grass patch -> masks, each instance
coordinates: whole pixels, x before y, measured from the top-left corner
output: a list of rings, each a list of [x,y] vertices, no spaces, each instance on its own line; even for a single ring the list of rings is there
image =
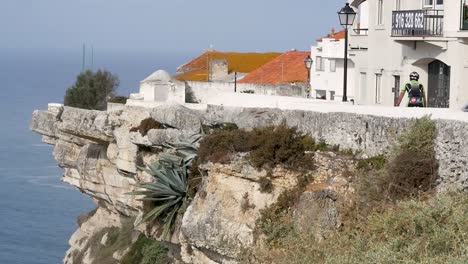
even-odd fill
[[[129,252],[124,256],[120,262],[122,264],[168,264],[171,262],[168,256],[168,250],[161,242],[150,239],[145,236],[141,234],[136,242],[132,246]]]
[[[317,242],[312,234],[301,234],[294,232],[290,232],[282,240],[283,250],[272,250],[261,254],[263,263],[417,263],[468,263],[468,212],[468,193],[457,193],[444,195],[425,201],[419,201],[415,200],[400,202],[383,212],[372,212],[365,221],[357,222],[353,228],[349,228],[337,233],[321,243]]]

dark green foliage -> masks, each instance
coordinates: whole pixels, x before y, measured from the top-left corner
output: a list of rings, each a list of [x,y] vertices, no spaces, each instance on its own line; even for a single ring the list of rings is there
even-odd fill
[[[168,249],[161,244],[163,243],[148,238],[142,234],[141,234],[136,242],[132,246],[129,251],[122,259],[120,262],[122,264],[169,264],[170,260],[168,257]]]
[[[112,103],[125,104],[126,104],[128,97],[124,96],[113,96],[108,102]]]
[[[159,155],[159,160],[153,162],[145,168],[140,168],[154,177],[154,181],[136,185],[141,189],[127,194],[132,195],[141,195],[145,196],[139,200],[141,200],[151,204],[152,209],[144,215],[142,219],[138,219],[135,223],[136,226],[142,222],[160,220],[163,224],[162,236],[167,238],[173,230],[175,221],[179,213],[179,209],[184,209],[187,205],[188,201],[189,179],[189,172],[193,161],[197,155],[197,151],[196,142],[200,139],[200,135],[194,135],[193,141],[173,144],[166,144],[167,150]]]
[[[214,133],[210,135],[205,136],[200,143],[200,146],[198,154],[199,162],[201,164],[209,161],[217,163],[227,163],[231,160],[231,156],[236,153],[243,152],[247,152],[250,150],[249,145],[249,133],[243,130],[222,130],[218,131],[214,131]]]
[[[119,84],[119,80],[118,77],[105,70],[99,70],[95,72],[88,70],[87,71],[80,73],[77,77],[75,84],[67,90],[64,99],[64,104],[67,106],[93,110],[105,110],[107,107],[107,100],[109,97],[113,97],[115,91]]]
[[[201,141],[199,152],[199,163],[210,161],[220,163],[227,163],[231,161],[232,155],[242,152],[250,152],[249,159],[253,166],[259,169],[265,167],[270,168],[278,164],[294,169],[312,169],[312,160],[305,155],[305,150],[316,150],[313,139],[306,135],[302,135],[296,128],[290,128],[283,124],[282,125],[257,128],[251,131],[246,131],[241,129],[231,130],[218,130],[207,136]]]
[[[152,118],[146,118],[139,123],[141,124],[137,127],[132,127],[130,130],[130,132],[141,132],[139,133],[143,136],[146,136],[149,130],[154,129],[164,129],[167,127]]]

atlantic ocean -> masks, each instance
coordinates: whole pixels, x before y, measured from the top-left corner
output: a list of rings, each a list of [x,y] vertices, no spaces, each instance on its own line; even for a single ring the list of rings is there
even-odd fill
[[[53,147],[41,142],[41,137],[28,129],[33,109],[46,109],[49,102],[62,102],[66,88],[72,85],[83,66],[81,50],[77,52],[49,51],[0,50],[0,217],[0,264],[60,264],[68,247],[68,239],[78,227],[76,221],[78,216],[95,208],[91,198],[61,181],[62,170],[58,166],[52,155]],[[85,68],[93,69],[104,68],[118,75],[121,81],[118,93],[124,95],[138,91],[139,81],[157,69],[166,69],[172,72],[189,56],[137,52],[101,52],[95,50],[92,61],[88,53],[86,57]]]

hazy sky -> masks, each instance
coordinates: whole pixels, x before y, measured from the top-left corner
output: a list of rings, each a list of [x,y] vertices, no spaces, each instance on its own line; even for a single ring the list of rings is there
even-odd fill
[[[294,48],[306,50],[318,37],[329,32],[332,27],[340,28],[336,12],[344,5],[345,0],[240,0],[234,1],[212,0],[34,0],[1,0],[0,13],[0,49],[4,51],[16,50],[23,51],[60,50],[81,52],[82,43],[94,44],[95,49],[123,52],[191,53],[203,51],[213,45],[215,49],[225,51],[284,51]]]

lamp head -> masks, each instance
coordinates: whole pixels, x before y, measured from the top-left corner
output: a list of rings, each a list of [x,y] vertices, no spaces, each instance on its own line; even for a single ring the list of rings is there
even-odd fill
[[[346,3],[346,4],[338,13],[340,23],[343,27],[348,28],[352,25],[353,25],[355,17],[356,17],[356,13],[353,8],[348,4],[350,3]]]

